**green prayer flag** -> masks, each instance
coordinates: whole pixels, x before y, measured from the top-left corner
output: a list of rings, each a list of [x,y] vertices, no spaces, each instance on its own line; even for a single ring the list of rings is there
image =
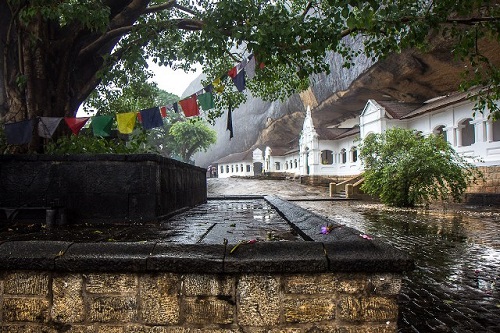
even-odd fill
[[[207,92],[197,96],[199,104],[203,110],[207,110],[211,109],[215,107],[213,95],[211,92]]]
[[[92,121],[91,125],[94,136],[99,136],[106,137],[111,135],[111,129],[113,122],[113,116],[96,116],[92,118]]]

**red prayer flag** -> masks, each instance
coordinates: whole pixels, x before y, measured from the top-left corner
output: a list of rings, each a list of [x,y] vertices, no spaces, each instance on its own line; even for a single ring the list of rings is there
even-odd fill
[[[199,108],[197,102],[197,98],[196,94],[194,94],[190,97],[180,101],[179,102],[183,110],[186,117],[198,116],[199,114]]]
[[[167,110],[166,106],[161,106],[163,107],[160,107],[161,116],[164,118],[167,117]]]
[[[140,112],[137,113],[137,118],[140,123],[142,123],[142,117]]]
[[[230,70],[228,71],[228,75],[232,78],[236,77],[237,73],[238,75],[237,66],[236,66],[234,67]]]
[[[75,118],[65,117],[65,121],[66,123],[69,127],[74,135],[78,135],[78,134],[83,126],[84,126],[89,119],[89,117],[77,118]]]

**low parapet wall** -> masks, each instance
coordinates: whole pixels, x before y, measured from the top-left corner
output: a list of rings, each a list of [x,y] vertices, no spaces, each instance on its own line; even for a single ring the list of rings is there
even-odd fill
[[[161,333],[172,332],[298,332],[367,332],[388,333],[397,331],[398,304],[397,300],[402,282],[402,275],[413,268],[412,260],[405,254],[379,241],[361,237],[358,231],[332,222],[276,197],[265,198],[289,223],[291,227],[302,237],[303,241],[266,241],[242,244],[234,251],[235,244],[220,243],[216,244],[178,244],[166,242],[117,242],[79,243],[55,241],[0,241],[0,332],[121,332]],[[331,233],[321,234],[321,226],[331,226]]]
[[[46,206],[64,207],[69,223],[96,222],[126,223],[155,221],[160,217],[186,207],[191,207],[206,201],[206,178],[204,169],[153,154],[133,155],[78,155],[60,156],[38,155],[0,155],[0,207]],[[6,216],[0,210],[0,220]]]

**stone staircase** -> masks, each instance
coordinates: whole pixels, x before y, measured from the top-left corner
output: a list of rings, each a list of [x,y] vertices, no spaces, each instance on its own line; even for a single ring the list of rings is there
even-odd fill
[[[363,175],[359,175],[348,179],[340,183],[330,183],[330,197],[335,198],[354,198],[362,194],[360,187],[364,180]]]

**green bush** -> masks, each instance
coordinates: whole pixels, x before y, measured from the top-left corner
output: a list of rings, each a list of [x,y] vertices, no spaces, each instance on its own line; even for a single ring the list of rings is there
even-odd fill
[[[147,143],[147,139],[146,134],[142,133],[132,136],[128,141],[83,135],[72,135],[68,137],[61,137],[55,142],[51,142],[45,146],[45,153],[55,155],[80,154],[126,154],[149,153],[157,153],[156,149]]]
[[[460,201],[464,192],[469,184],[483,178],[483,176],[476,167],[455,151],[441,135],[434,135],[424,136],[417,131],[397,128],[392,128],[381,134],[371,134],[364,139],[360,149],[360,158],[365,168],[364,177],[364,182],[361,188],[365,193],[375,196],[379,196],[382,202],[388,205],[400,207],[411,207],[417,204],[428,203],[433,200],[447,200]]]

